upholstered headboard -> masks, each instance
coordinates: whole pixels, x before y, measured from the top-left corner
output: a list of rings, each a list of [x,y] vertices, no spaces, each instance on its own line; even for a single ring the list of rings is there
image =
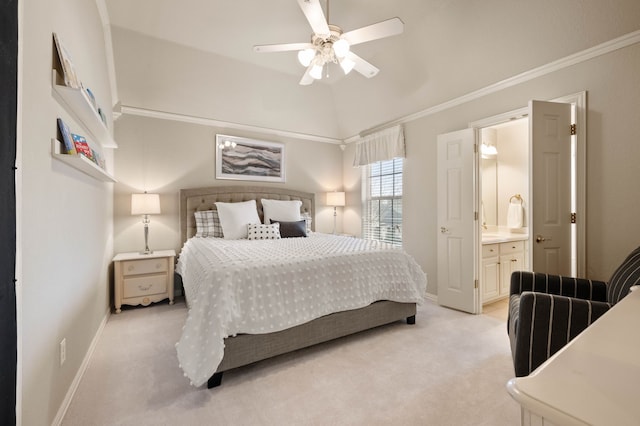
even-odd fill
[[[256,186],[219,186],[215,187],[180,189],[180,224],[181,246],[196,233],[194,211],[211,210],[216,210],[215,202],[238,202],[256,200],[259,216],[263,221],[263,213],[261,199],[290,200],[302,200],[301,213],[310,213],[312,218],[312,229],[315,229],[315,194],[281,188],[275,188]]]

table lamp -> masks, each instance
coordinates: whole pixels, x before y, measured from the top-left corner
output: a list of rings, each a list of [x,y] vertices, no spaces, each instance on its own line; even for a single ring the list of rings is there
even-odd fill
[[[139,254],[151,254],[154,252],[149,249],[148,242],[148,226],[150,222],[149,215],[154,214],[161,214],[160,205],[159,194],[150,194],[146,192],[142,194],[132,194],[131,203],[131,215],[143,215],[142,223],[144,224],[145,249]]]
[[[327,192],[326,204],[329,206],[333,206],[334,210],[334,217],[333,234],[337,233],[336,232],[336,221],[337,213],[336,208],[339,206],[345,206],[345,192],[340,192],[335,191],[335,192]]]

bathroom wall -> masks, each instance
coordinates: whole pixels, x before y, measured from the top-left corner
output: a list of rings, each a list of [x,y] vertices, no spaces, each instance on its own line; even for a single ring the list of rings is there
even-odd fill
[[[496,144],[498,149],[497,174],[497,211],[498,227],[507,227],[507,212],[511,197],[519,193],[522,197],[525,213],[523,221],[525,227],[529,226],[527,210],[530,199],[529,186],[529,161],[528,128],[529,119],[525,118],[502,125],[497,127],[497,140]]]

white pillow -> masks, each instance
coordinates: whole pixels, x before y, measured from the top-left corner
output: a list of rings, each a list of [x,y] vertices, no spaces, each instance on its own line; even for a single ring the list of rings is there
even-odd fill
[[[279,239],[281,239],[279,223],[275,223],[270,225],[258,224],[248,224],[248,239],[251,240]]]
[[[215,202],[217,208],[218,214],[222,228],[224,239],[247,239],[247,225],[251,223],[260,223],[255,200],[243,202],[229,203]]]
[[[284,222],[301,221],[300,210],[303,201],[297,200],[283,200],[261,199],[264,217],[262,222],[265,224],[271,224],[271,220]]]

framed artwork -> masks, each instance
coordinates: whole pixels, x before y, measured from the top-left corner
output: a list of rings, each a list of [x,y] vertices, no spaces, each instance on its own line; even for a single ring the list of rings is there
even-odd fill
[[[270,142],[240,137],[216,134],[216,179],[244,180],[270,182],[285,182],[285,146],[281,143]]]

